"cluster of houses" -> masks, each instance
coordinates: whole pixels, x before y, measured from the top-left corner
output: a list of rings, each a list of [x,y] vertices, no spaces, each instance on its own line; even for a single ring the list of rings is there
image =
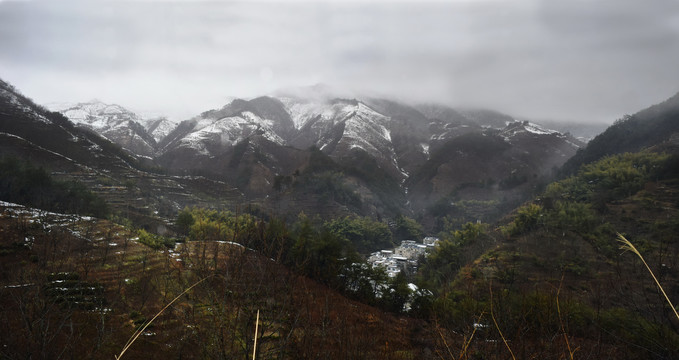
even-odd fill
[[[380,266],[384,267],[389,277],[394,277],[403,271],[416,271],[419,260],[422,256],[426,256],[428,249],[434,247],[439,240],[437,237],[425,237],[422,243],[418,243],[413,240],[403,240],[399,246],[391,250],[383,250],[372,253],[368,259],[368,263],[375,267]]]

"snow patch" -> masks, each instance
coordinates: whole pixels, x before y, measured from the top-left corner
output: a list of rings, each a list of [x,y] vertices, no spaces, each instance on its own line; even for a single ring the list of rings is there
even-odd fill
[[[528,123],[528,124],[524,126],[527,131],[536,134],[542,135],[559,134],[559,132],[557,131],[545,129],[536,124],[532,123]]]
[[[421,149],[422,147],[422,151],[429,159],[430,151],[429,153],[430,145],[425,143],[420,143]]]
[[[260,134],[268,140],[283,146],[287,142],[273,131],[274,122],[268,119],[264,119],[249,111],[245,111],[238,115],[217,119],[218,120],[198,118],[193,131],[180,140],[179,146],[194,149],[203,155],[211,155],[206,146],[211,143],[217,143],[222,146],[233,146],[253,135]]]
[[[16,95],[11,92],[4,89],[0,89],[0,97],[3,97],[7,99],[9,103],[9,107],[19,111],[27,115],[34,120],[43,123],[48,124],[52,124],[52,122],[43,116],[37,113],[32,109],[28,106],[23,104]]]

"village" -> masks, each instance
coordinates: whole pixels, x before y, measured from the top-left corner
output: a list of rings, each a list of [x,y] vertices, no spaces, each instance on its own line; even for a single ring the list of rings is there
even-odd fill
[[[374,268],[379,266],[384,267],[388,277],[393,278],[397,276],[401,271],[407,275],[414,274],[417,270],[420,259],[425,256],[429,250],[435,247],[439,240],[437,237],[425,237],[421,243],[411,240],[403,240],[399,246],[391,250],[382,250],[371,254],[368,259],[368,263]]]

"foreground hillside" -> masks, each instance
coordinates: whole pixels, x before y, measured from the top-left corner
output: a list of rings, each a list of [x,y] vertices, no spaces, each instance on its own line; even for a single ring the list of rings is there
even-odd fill
[[[435,291],[429,302],[413,303],[414,318],[391,314],[345,297],[365,298],[367,289],[378,307],[384,298],[400,301],[371,286],[363,287],[360,275],[344,296],[333,289],[349,279],[332,274],[345,268],[342,240],[295,224],[289,230],[283,222],[259,220],[246,214],[235,216],[194,210],[188,220],[176,219],[188,231],[187,242],[174,245],[171,240],[96,219],[34,210],[8,203],[2,203],[1,294],[5,344],[3,356],[47,358],[60,354],[104,358],[120,352],[131,333],[188,286],[207,278],[161,315],[125,354],[129,358],[167,356],[189,358],[223,358],[246,357],[252,352],[256,312],[260,310],[259,358],[491,358],[554,358],[576,356],[603,359],[674,359],[679,351],[676,322],[642,264],[631,253],[619,254],[615,231],[621,231],[637,245],[673,300],[679,296],[675,259],[679,188],[676,157],[647,152],[611,158],[583,169],[579,175],[551,185],[539,199],[521,208],[497,230],[475,223],[442,235],[442,242],[422,266],[420,285]]]
[[[569,355],[569,345],[581,355],[599,358],[648,358],[659,353],[657,346],[646,352],[636,346],[648,346],[650,340],[663,346],[674,337],[665,331],[659,333],[667,339],[646,331],[656,329],[656,322],[639,323],[633,315],[601,305],[601,322],[592,322],[593,313],[579,299],[583,286],[565,279],[558,294],[559,276],[536,282],[539,287],[512,285],[523,274],[517,271],[514,280],[492,268],[504,260],[502,247],[483,258],[482,262],[462,270],[448,291],[440,292],[430,307],[420,302],[419,311],[410,315],[421,319],[384,312],[383,310],[349,299],[333,289],[344,278],[327,278],[327,263],[317,262],[325,252],[311,252],[308,260],[296,263],[302,267],[286,268],[285,244],[290,235],[296,237],[306,232],[287,231],[275,222],[244,224],[243,233],[227,234],[240,227],[229,227],[226,234],[243,243],[189,238],[187,242],[174,245],[142,231],[136,231],[103,220],[45,212],[3,202],[0,229],[3,235],[0,246],[0,315],[6,326],[1,329],[3,358],[109,358],[121,352],[129,337],[182,291],[197,283],[144,330],[122,358],[179,357],[190,358],[249,358],[254,349],[256,315],[259,311],[257,358],[307,359],[314,358],[340,358],[420,359],[420,358],[507,359],[511,351],[521,357],[557,358]],[[324,242],[315,235],[306,238],[312,249]],[[322,284],[301,274],[306,271],[326,279]],[[611,327],[618,319],[630,328]],[[366,287],[386,297],[390,293]],[[198,228],[208,229],[212,225],[200,223]],[[503,335],[510,345],[508,347],[500,340]],[[509,262],[518,265],[516,254]]]
[[[131,359],[167,357],[196,358],[246,358],[252,352],[256,312],[260,312],[258,347],[259,358],[368,358],[405,359],[430,357],[436,349],[432,329],[422,321],[397,317],[343,297],[335,291],[283,267],[278,259],[271,259],[236,243],[214,242],[193,242],[156,250],[143,244],[145,236],[107,221],[35,210],[8,203],[2,203],[1,231],[0,314],[4,325],[0,331],[3,346],[0,352],[4,358],[111,358],[122,350],[129,336],[140,326],[185,289],[202,279],[206,279],[163,313],[142,335],[124,356]]]

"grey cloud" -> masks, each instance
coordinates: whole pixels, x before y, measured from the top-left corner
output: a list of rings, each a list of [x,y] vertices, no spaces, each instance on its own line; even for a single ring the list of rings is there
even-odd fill
[[[425,3],[353,3],[117,2],[0,2],[0,65],[2,76],[39,101],[77,101],[96,96],[137,108],[171,112],[180,117],[216,106],[227,96],[256,96],[276,89],[322,82],[349,89],[420,101],[438,101],[456,105],[484,106],[528,117],[602,121],[612,121],[623,114],[660,101],[679,90],[679,70],[674,63],[679,57],[679,4],[673,0],[623,0],[565,1],[538,0]],[[49,82],[65,81],[69,86],[61,87]]]

